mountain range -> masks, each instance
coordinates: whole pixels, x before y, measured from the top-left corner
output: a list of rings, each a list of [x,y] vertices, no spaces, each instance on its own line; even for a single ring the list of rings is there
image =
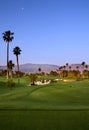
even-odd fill
[[[30,73],[34,72],[38,72],[38,69],[41,68],[41,72],[47,72],[54,71],[58,70],[60,66],[56,65],[48,64],[37,64],[28,63],[24,64],[21,64],[19,68],[20,68],[20,71]],[[79,70],[82,71],[82,67],[81,64],[72,64],[68,66],[71,66],[71,70],[76,70],[76,66],[79,66]],[[0,70],[5,70],[6,68],[6,66],[0,66]],[[18,70],[17,69],[15,65],[14,71]],[[88,66],[88,71],[89,69],[89,64]]]
[[[26,72],[30,73],[34,72],[38,72],[38,69],[41,68],[41,72],[50,72],[51,70],[55,71],[60,67],[56,65],[46,64],[35,64],[27,63],[25,64],[21,64],[19,67],[21,72]],[[0,66],[0,70],[5,70],[6,68],[6,66]],[[16,65],[14,68],[14,71],[16,71],[17,67],[16,69]]]
[[[20,71],[25,72],[38,72],[38,69],[41,68],[41,71],[44,72],[50,72],[51,70],[55,71],[60,67],[56,65],[46,64],[36,64],[26,63],[28,64],[24,64],[20,65]]]

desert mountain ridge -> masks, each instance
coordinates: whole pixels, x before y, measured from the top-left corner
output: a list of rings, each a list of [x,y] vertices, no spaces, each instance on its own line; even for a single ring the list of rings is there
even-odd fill
[[[38,72],[38,68],[42,68],[41,69],[42,72],[46,72],[55,71],[59,69],[60,65],[58,66],[59,65],[47,64],[36,64],[28,63],[24,63],[26,64],[21,64],[20,67],[20,71],[30,73],[34,72]],[[68,65],[71,66],[71,70],[76,70],[76,66],[78,66],[80,71],[82,70],[82,68],[81,64],[72,64]],[[5,70],[6,68],[6,66],[0,66],[0,70]],[[15,64],[14,70],[16,71],[16,66]],[[87,69],[89,70],[89,64]]]

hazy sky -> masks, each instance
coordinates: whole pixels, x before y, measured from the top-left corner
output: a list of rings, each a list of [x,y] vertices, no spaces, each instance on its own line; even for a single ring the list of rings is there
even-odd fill
[[[6,43],[4,42],[2,38],[2,33],[5,31],[10,30],[15,33],[14,34],[14,39],[10,45],[10,60],[11,58],[15,64],[15,56],[14,56],[12,51],[15,46],[19,46],[21,48],[22,52],[22,53],[19,58],[20,60],[20,64],[25,63],[39,63],[37,64],[44,63],[62,65],[66,64],[68,62],[69,64],[74,63],[80,63],[84,61],[89,64],[89,0],[0,0],[0,65],[5,64],[6,64]]]

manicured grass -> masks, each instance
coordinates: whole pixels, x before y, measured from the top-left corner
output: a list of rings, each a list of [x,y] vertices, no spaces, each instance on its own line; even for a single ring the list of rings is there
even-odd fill
[[[31,130],[76,130],[88,130],[89,128],[89,80],[80,81],[68,82],[60,82],[52,83],[48,85],[40,86],[27,86],[28,82],[29,84],[29,79],[27,78],[22,78],[20,79],[20,83],[18,86],[17,81],[15,78],[14,81],[15,85],[11,87],[7,86],[6,81],[5,79],[1,78],[0,81],[0,129],[3,130],[17,130],[21,129],[22,130],[26,130],[30,129]]]
[[[3,130],[88,130],[89,128],[89,111],[0,111],[0,129]]]
[[[3,89],[1,86],[0,97],[0,108],[5,108],[12,109],[10,108],[21,109],[52,109],[50,110],[57,109],[89,109],[89,82],[81,81],[83,82],[74,82],[66,83],[62,82],[54,83],[48,85],[40,86],[30,86],[30,87],[25,84],[19,87],[18,84],[16,87],[8,88],[10,87],[5,87],[5,89],[3,85]]]

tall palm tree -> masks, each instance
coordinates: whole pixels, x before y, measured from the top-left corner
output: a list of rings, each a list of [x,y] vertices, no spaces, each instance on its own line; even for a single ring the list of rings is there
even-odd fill
[[[19,64],[18,55],[22,54],[21,53],[21,50],[17,45],[13,50],[14,55],[16,55],[17,68],[18,76],[18,82],[19,80]]]
[[[9,43],[14,39],[13,35],[14,33],[9,30],[10,31],[4,31],[6,32],[2,33],[3,35],[3,39],[7,44],[7,80],[9,76],[9,69],[8,65],[9,59]]]

